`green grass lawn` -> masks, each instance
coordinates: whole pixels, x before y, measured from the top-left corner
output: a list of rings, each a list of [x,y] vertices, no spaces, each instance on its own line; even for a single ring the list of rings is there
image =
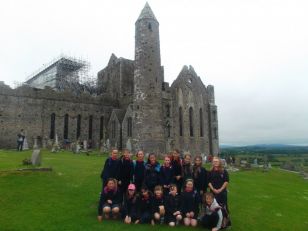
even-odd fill
[[[98,223],[96,219],[97,213],[97,206],[101,184],[100,174],[105,157],[95,154],[88,156],[80,154],[76,155],[68,152],[52,153],[46,150],[43,151],[43,167],[53,167],[53,172],[15,172],[5,171],[23,168],[21,164],[22,160],[31,156],[31,150],[19,153],[14,151],[0,150],[0,230],[111,230],[157,230],[158,226],[154,227],[147,225],[125,225],[120,221],[105,221]],[[245,171],[230,173],[229,202],[232,221],[232,230],[237,231],[246,230],[289,230],[308,231],[308,183],[297,174],[286,172],[275,168],[268,172],[264,172],[257,170]],[[159,230],[172,230],[165,225],[161,225]],[[188,230],[182,226],[175,228],[177,230]],[[202,228],[191,229],[189,230],[202,230]]]

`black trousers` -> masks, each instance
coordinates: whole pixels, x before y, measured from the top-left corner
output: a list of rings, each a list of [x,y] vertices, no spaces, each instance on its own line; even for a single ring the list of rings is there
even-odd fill
[[[23,141],[17,141],[17,149],[18,151],[22,151],[23,149]]]
[[[203,227],[208,228],[206,229],[211,229],[217,226],[217,225],[219,218],[218,214],[217,212],[213,212],[211,215],[207,215],[203,216],[201,222]]]

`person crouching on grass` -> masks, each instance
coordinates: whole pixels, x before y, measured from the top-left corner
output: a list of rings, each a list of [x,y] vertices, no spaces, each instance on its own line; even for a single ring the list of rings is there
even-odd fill
[[[165,211],[164,200],[164,196],[162,186],[158,185],[159,186],[155,186],[154,190],[153,205],[152,207],[153,211],[153,219],[151,222],[152,225],[155,225],[155,222],[159,221],[162,224],[164,220]]]
[[[136,193],[136,188],[134,184],[129,184],[127,191],[124,197],[124,201],[122,209],[122,216],[124,219],[124,223],[129,224],[130,224],[133,222],[135,223],[138,219],[138,197]]]
[[[120,210],[120,206],[122,202],[122,195],[120,191],[117,186],[117,182],[114,178],[109,178],[106,183],[106,185],[103,189],[101,193],[100,198],[98,209],[98,221],[102,221],[104,215],[106,219],[109,219],[111,214],[113,218],[117,218],[119,214]]]
[[[189,226],[196,227],[197,225],[197,219],[199,211],[199,204],[200,200],[199,193],[197,193],[194,189],[194,187],[193,180],[189,179],[185,181],[184,190],[181,195],[181,203],[182,201],[181,208],[181,212],[183,213],[184,219],[184,224],[185,226]]]
[[[178,194],[177,186],[175,184],[171,184],[170,186],[170,190],[169,195],[165,198],[166,216],[166,221],[169,225],[169,226],[173,227],[181,221],[182,219],[181,210],[180,212],[181,206],[181,202],[180,197]]]
[[[221,209],[221,208],[214,197],[214,195],[210,192],[204,193],[203,200],[205,211],[205,215],[202,217],[201,222],[203,227],[212,231],[216,231],[220,229],[222,224],[223,216]]]
[[[152,194],[145,185],[141,189],[141,195],[139,199],[139,207],[140,219],[135,222],[136,224],[138,223],[143,224],[147,224],[151,223],[152,217],[152,203],[153,205],[152,198]]]

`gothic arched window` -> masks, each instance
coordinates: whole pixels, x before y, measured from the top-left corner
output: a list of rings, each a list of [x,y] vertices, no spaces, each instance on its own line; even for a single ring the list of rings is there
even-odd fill
[[[189,109],[189,124],[190,132],[190,136],[194,136],[193,131],[193,109],[191,106]]]
[[[200,119],[199,117],[200,131],[200,137],[203,137],[204,134],[203,129],[203,112],[201,107],[199,111],[199,115]]]
[[[132,137],[132,117],[128,117],[127,120],[127,135],[128,137]]]
[[[55,137],[55,113],[53,113],[51,114],[50,127],[50,139],[54,139]]]
[[[77,117],[77,125],[76,138],[79,139],[81,131],[81,116],[80,113]]]
[[[92,133],[93,121],[93,117],[91,114],[89,117],[89,127],[88,131],[89,129],[88,134],[88,139],[91,140],[92,138]]]
[[[112,138],[115,138],[116,136],[116,123],[114,119],[112,122]]]
[[[64,139],[68,139],[68,126],[69,118],[68,114],[65,114],[64,119],[64,130],[63,137]]]
[[[104,136],[104,116],[101,116],[100,119],[100,140],[102,140]]]
[[[180,136],[183,136],[183,112],[182,107],[179,107],[179,130]]]

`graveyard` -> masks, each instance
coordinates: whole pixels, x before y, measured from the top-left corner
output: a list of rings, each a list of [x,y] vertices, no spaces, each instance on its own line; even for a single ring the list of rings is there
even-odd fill
[[[70,151],[53,152],[43,148],[40,153],[40,165],[23,165],[23,160],[32,158],[32,150],[20,152],[9,150],[0,150],[0,230],[128,230],[157,230],[157,225],[153,227],[149,225],[125,225],[121,220],[103,220],[101,224],[96,220],[97,212],[97,205],[101,188],[100,172],[107,155],[101,154],[97,151],[93,151],[88,154],[84,153],[75,154]],[[308,230],[307,208],[308,200],[308,182],[297,173],[284,171],[274,166],[266,171],[261,168],[240,169],[236,171],[230,171],[229,201],[232,223],[232,227],[228,229],[238,231],[245,230]],[[187,228],[180,226],[175,230],[205,230],[200,227],[196,228]],[[167,225],[159,225],[160,230],[172,230]],[[35,169],[50,169],[47,171],[35,171]]]

